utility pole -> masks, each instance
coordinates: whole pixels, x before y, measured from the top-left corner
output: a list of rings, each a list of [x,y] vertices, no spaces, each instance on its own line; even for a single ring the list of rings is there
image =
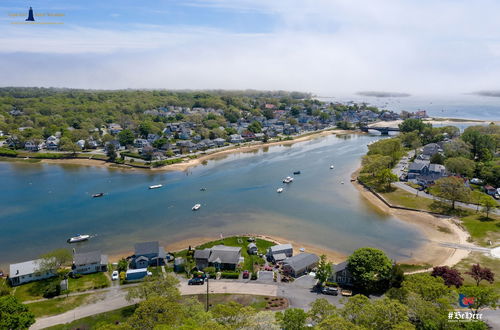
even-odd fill
[[[209,279],[210,278],[206,277],[207,288],[206,299],[206,312],[210,311],[209,310]]]

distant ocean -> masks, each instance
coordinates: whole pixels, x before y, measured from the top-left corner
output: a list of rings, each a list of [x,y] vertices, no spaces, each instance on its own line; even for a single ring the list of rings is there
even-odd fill
[[[351,95],[335,97],[318,97],[321,101],[340,102],[346,102],[353,101],[359,103],[364,102],[382,109],[392,110],[398,112],[404,110],[409,111],[426,110],[428,115],[432,117],[470,119],[500,121],[500,97],[492,97],[469,94],[463,94],[452,96],[418,96],[396,97],[379,97],[356,95]]]

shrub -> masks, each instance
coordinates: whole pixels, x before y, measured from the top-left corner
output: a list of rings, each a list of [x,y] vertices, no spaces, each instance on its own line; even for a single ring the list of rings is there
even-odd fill
[[[0,156],[16,157],[18,154],[18,152],[17,151],[6,148],[0,148]]]
[[[257,273],[256,272],[252,272],[251,276],[251,280],[257,280]]]
[[[45,287],[43,291],[43,297],[46,298],[52,298],[56,296],[60,295],[61,291],[61,287],[59,283],[55,281],[50,281]]]
[[[329,281],[325,282],[325,286],[332,287],[338,287],[338,284],[335,282],[327,282]]]
[[[238,279],[239,277],[240,272],[222,272],[221,275],[222,278],[229,279]]]

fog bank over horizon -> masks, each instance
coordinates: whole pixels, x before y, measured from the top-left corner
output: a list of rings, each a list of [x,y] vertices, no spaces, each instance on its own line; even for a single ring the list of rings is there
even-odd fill
[[[364,90],[378,93],[421,95],[456,95],[470,93],[491,97],[499,96],[500,76],[500,22],[497,18],[500,3],[493,1],[459,2],[447,0],[436,3],[432,1],[336,1],[319,0],[314,2],[249,0],[193,0],[179,3],[146,1],[142,3],[112,0],[105,3],[92,0],[85,5],[69,4],[61,0],[33,1],[34,12],[64,12],[63,24],[57,26],[12,24],[17,18],[8,17],[8,13],[25,11],[15,0],[5,0],[0,21],[3,26],[0,38],[0,73],[2,86],[32,86],[104,89],[230,89],[291,90],[311,92],[317,95],[353,95]]]

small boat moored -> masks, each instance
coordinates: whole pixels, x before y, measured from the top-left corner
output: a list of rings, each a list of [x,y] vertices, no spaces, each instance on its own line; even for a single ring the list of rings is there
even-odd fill
[[[296,175],[301,174],[301,173],[300,169],[299,171],[294,171],[293,174]]]
[[[201,208],[201,204],[195,204],[192,208],[193,211],[196,211]]]
[[[207,188],[204,187],[200,188],[200,191],[206,191],[206,189]]]
[[[75,243],[85,241],[89,239],[90,237],[90,235],[84,234],[79,234],[75,236],[68,239],[67,242],[70,243]]]
[[[330,165],[330,169],[334,169],[334,165]]]
[[[284,189],[281,187],[277,189],[277,193],[282,193]]]
[[[157,189],[162,187],[164,185],[161,184],[157,184],[159,185],[153,185],[149,186],[149,189]]]
[[[293,177],[287,176],[283,181],[283,183],[289,183],[293,182]]]
[[[102,193],[97,193],[92,195],[93,198],[101,197],[104,196],[104,193],[100,192]]]

